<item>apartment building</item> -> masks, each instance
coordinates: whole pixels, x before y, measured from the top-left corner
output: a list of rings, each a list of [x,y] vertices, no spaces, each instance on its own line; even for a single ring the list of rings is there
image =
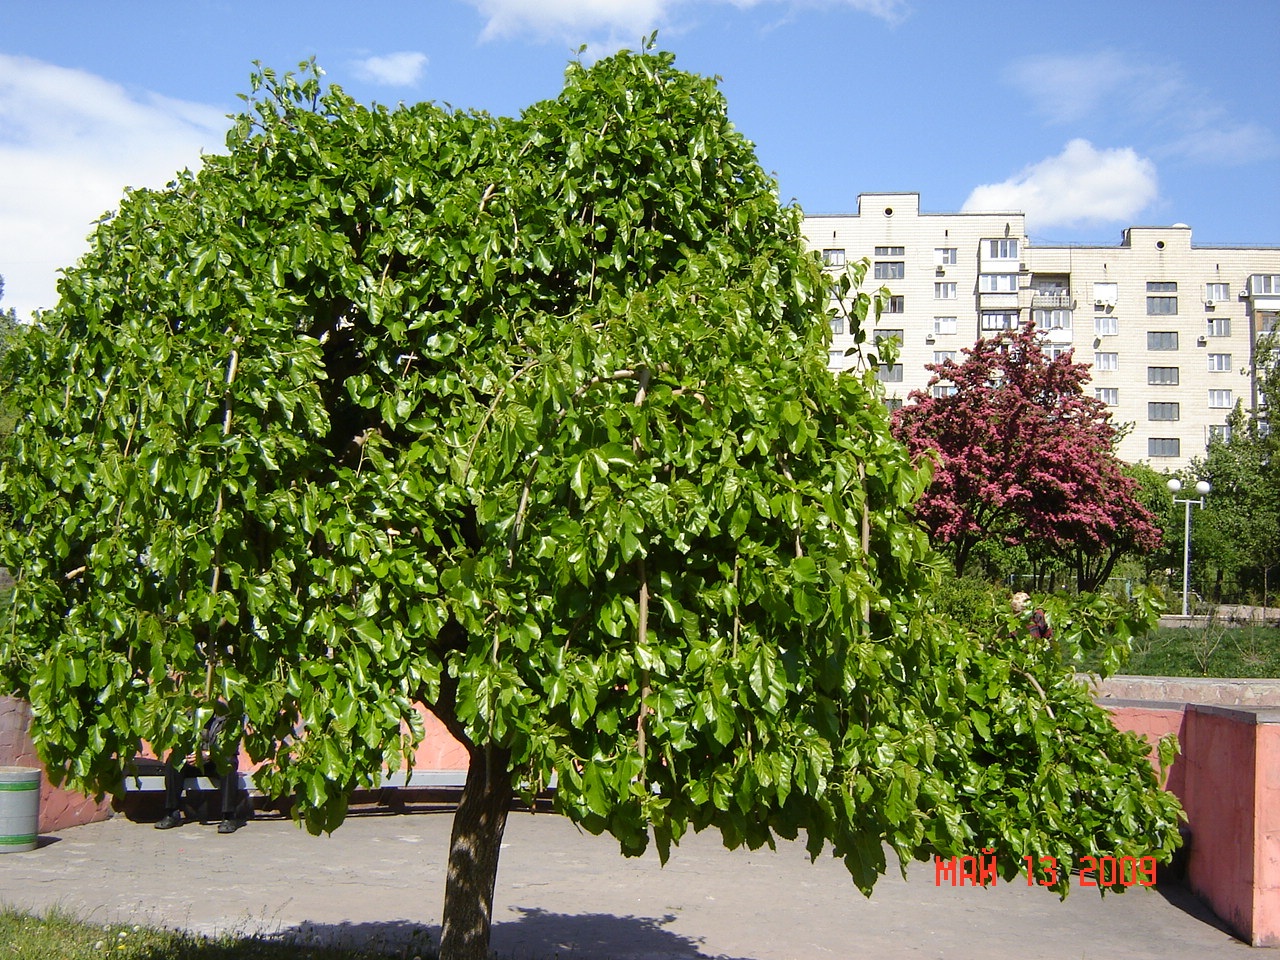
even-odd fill
[[[1226,430],[1226,417],[1239,399],[1249,409],[1258,402],[1253,360],[1257,337],[1275,328],[1280,310],[1280,248],[1195,247],[1189,226],[1128,227],[1116,246],[1039,246],[1029,242],[1022,213],[921,213],[918,193],[860,194],[856,215],[808,215],[803,226],[807,239],[833,273],[864,257],[871,261],[862,289],[888,288],[892,297],[870,336],[900,340],[897,363],[878,368],[890,405],[906,402],[911,391],[926,389],[931,375],[924,365],[950,357],[962,361],[961,350],[981,338],[1034,320],[1050,353],[1068,352],[1092,368],[1091,390],[1112,409],[1114,423],[1133,425],[1118,447],[1127,462],[1146,461],[1158,469],[1178,469],[1205,452],[1210,436]],[[831,366],[837,370],[858,363],[851,333],[833,300]]]

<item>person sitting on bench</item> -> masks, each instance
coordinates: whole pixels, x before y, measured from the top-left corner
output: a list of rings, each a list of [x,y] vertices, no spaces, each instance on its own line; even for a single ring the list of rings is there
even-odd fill
[[[230,720],[227,715],[215,712],[202,729],[198,752],[177,763],[177,755],[172,755],[165,767],[165,815],[153,825],[156,829],[165,830],[180,826],[189,819],[194,819],[194,813],[188,816],[189,806],[182,803],[188,777],[206,776],[220,785],[222,819],[217,828],[219,834],[235,833],[240,824],[236,815],[238,796],[238,764],[236,754],[231,754],[226,771],[220,771],[209,754]]]

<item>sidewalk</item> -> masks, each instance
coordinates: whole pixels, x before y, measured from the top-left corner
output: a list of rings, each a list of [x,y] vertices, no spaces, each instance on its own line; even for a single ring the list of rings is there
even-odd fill
[[[1074,889],[1067,901],[1017,882],[990,889],[936,887],[932,865],[914,864],[907,883],[894,871],[882,879],[870,901],[857,893],[842,865],[828,856],[811,865],[801,844],[781,844],[777,851],[725,852],[715,834],[688,837],[663,869],[654,853],[630,861],[620,855],[615,841],[583,834],[562,817],[513,813],[504,840],[494,915],[493,949],[503,960],[671,960],[706,956],[734,960],[809,960],[826,957],[1073,960],[1122,957],[1126,960],[1210,960],[1279,957],[1280,951],[1254,950],[1223,932],[1191,896],[1139,888],[1101,899],[1094,890]],[[425,933],[437,944],[451,810],[402,814],[356,813],[331,837],[314,838],[288,821],[271,817],[253,820],[234,835],[220,837],[211,823],[162,832],[120,817],[46,836],[37,851],[0,855],[0,904],[38,912],[57,905],[93,922],[136,922],[206,932],[262,933],[397,945]]]

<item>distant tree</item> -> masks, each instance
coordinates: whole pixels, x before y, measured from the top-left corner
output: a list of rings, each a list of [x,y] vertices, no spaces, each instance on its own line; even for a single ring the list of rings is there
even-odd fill
[[[13,308],[0,308],[0,361],[15,339],[21,333],[22,329],[17,317],[16,312]],[[4,299],[5,284],[4,277],[0,275],[0,301]]]
[[[26,329],[18,320],[14,309],[0,309],[0,366],[3,366],[5,356],[16,344]],[[13,429],[18,412],[12,397],[8,391],[0,391],[0,460],[8,456],[8,439]],[[0,491],[0,524],[5,523],[9,515],[9,499]],[[4,299],[4,278],[0,275],[0,300]]]
[[[1210,590],[1215,600],[1268,600],[1276,595],[1276,581],[1280,568],[1280,438],[1271,428],[1270,411],[1280,408],[1280,354],[1274,333],[1260,338],[1255,351],[1260,402],[1257,411],[1246,411],[1240,402],[1229,416],[1227,436],[1211,438],[1206,457],[1195,459],[1185,473],[1187,480],[1205,479],[1211,483],[1211,491],[1202,510],[1195,511],[1192,562],[1196,580]]]
[[[865,892],[886,869],[886,848],[902,860],[995,851],[1007,880],[1030,852],[1064,860],[1055,888],[1067,892],[1072,856],[1165,856],[1177,843],[1178,802],[1158,789],[1143,741],[1119,731],[1051,651],[1024,642],[1007,615],[997,638],[975,636],[931,608],[940,565],[910,507],[925,485],[867,379],[828,373],[827,278],[747,141],[733,128],[715,82],[675,70],[670,54],[622,54],[568,70],[563,93],[512,120],[421,105],[368,109],[310,76],[261,74],[222,154],[160,191],[132,191],[60,283],[59,306],[6,363],[4,385],[27,409],[0,484],[15,502],[13,527],[0,533],[0,561],[20,566],[11,630],[0,634],[0,682],[32,702],[34,741],[53,776],[93,790],[119,789],[121,764],[143,739],[164,754],[189,752],[210,709],[242,716],[257,783],[320,832],[340,826],[350,793],[411,757],[424,706],[466,747],[471,761],[450,838],[441,951],[446,960],[486,957],[498,858],[510,801],[556,779],[555,808],[593,833],[610,832],[631,856],[654,844],[663,859],[688,830],[717,829],[730,848],[804,835],[813,857],[830,848]],[[1062,623],[1062,644],[1125,636],[1151,613],[1100,606]]]
[[[1184,516],[1182,508],[1175,505],[1167,485],[1170,476],[1169,472],[1155,470],[1147,462],[1124,465],[1124,473],[1137,483],[1135,496],[1152,516],[1156,527],[1161,531],[1161,542],[1159,547],[1138,557],[1147,578],[1158,578],[1168,570],[1178,568],[1181,562],[1182,528]]]
[[[1107,579],[1118,558],[1129,552],[1147,552],[1159,546],[1160,536],[1151,514],[1136,497],[1137,486],[1113,451],[1117,433],[1104,403],[1085,393],[1089,370],[1066,355],[1050,360],[1033,326],[981,340],[963,352],[966,358],[927,366],[934,373],[927,390],[912,392],[909,404],[895,413],[895,431],[917,457],[932,457],[936,462],[933,480],[918,508],[936,543],[948,546],[958,573],[963,574],[976,545],[988,540],[1024,545],[1031,557],[1059,558],[1070,565],[1081,591],[1093,590]],[[932,388],[942,383],[955,387],[935,396]]]

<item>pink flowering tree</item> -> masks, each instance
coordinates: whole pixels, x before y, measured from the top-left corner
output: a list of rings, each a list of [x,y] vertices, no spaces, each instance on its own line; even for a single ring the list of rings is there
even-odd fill
[[[930,457],[934,463],[933,481],[918,507],[936,543],[949,547],[957,573],[963,573],[978,544],[989,540],[1024,546],[1034,561],[1054,558],[1070,566],[1081,590],[1094,590],[1106,580],[1118,559],[1128,552],[1147,552],[1160,546],[1160,529],[1138,498],[1138,487],[1113,452],[1118,433],[1104,404],[1085,392],[1090,370],[1066,354],[1050,360],[1033,325],[977,342],[960,363],[950,360],[928,366],[933,374],[928,390],[912,392],[911,403],[895,413],[894,430],[917,458]],[[954,384],[954,391],[933,391],[933,386]]]

